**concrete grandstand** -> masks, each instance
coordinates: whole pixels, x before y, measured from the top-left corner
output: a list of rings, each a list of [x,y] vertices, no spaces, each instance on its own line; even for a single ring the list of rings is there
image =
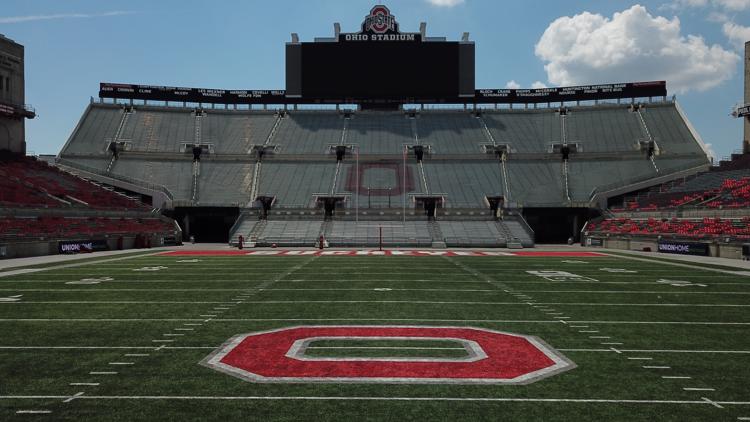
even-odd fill
[[[445,110],[421,108],[392,111],[344,110],[306,110],[290,106],[275,111],[112,104],[98,100],[91,103],[59,156],[59,164],[86,177],[152,194],[158,207],[172,210],[186,231],[192,221],[201,225],[201,210],[210,210],[222,220],[223,240],[252,239],[259,244],[313,245],[321,233],[335,246],[379,244],[378,226],[400,227],[396,236],[385,235],[385,244],[403,246],[446,244],[452,246],[532,246],[534,235],[524,217],[540,232],[551,226],[562,226],[556,240],[574,237],[598,203],[640,185],[673,180],[707,170],[711,165],[704,146],[675,101],[514,109],[476,108]],[[437,211],[426,217],[420,197],[438,197]],[[263,213],[259,197],[273,198],[266,223],[258,219]],[[341,197],[334,210],[321,209],[321,197]],[[562,157],[560,145],[575,145],[566,160]],[[336,145],[349,147],[339,162],[334,151]],[[491,209],[492,198],[503,198],[499,213]],[[202,145],[201,159],[194,159],[193,145]],[[423,147],[424,155],[418,162],[414,147]],[[644,141],[652,141],[653,151],[643,150]],[[551,220],[543,214],[551,210],[559,217]],[[120,146],[116,156],[110,149],[112,142]]]

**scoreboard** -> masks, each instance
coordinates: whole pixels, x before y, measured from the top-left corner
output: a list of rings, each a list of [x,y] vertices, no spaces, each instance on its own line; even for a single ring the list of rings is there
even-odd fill
[[[375,6],[362,24],[362,31],[357,33],[338,33],[334,38],[305,43],[293,42],[286,45],[286,96],[304,99],[342,99],[361,102],[371,100],[384,101],[403,101],[423,99],[474,97],[474,64],[475,52],[474,43],[469,41],[453,42],[425,37],[423,33],[400,33],[396,19],[385,6]]]
[[[291,45],[287,47],[287,56],[299,54],[299,68],[287,69],[293,73],[287,78],[300,80],[299,91],[293,93],[287,88],[287,95],[298,95],[303,98],[367,100],[373,98],[398,100],[412,98],[449,98],[474,95],[473,74],[473,44],[462,45],[457,42],[382,42],[360,43],[345,42],[341,43],[305,43],[297,46]],[[461,74],[462,67],[472,74]],[[461,60],[472,61],[461,66]]]

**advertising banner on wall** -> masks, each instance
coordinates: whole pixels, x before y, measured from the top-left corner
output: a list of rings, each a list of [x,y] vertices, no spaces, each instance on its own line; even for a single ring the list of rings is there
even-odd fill
[[[599,238],[594,238],[588,237],[586,240],[586,246],[597,247],[602,247],[603,245],[603,239]]]
[[[83,241],[60,241],[58,244],[59,253],[64,254],[91,253],[90,252],[109,250],[106,240],[87,240]]]
[[[706,256],[709,255],[709,245],[705,243],[679,242],[675,241],[660,241],[658,244],[658,251],[662,253],[666,253],[688,255]]]

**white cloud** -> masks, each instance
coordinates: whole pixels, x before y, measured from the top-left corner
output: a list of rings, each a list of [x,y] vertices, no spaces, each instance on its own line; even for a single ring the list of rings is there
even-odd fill
[[[732,11],[740,11],[750,9],[750,0],[676,0],[673,1],[660,7],[662,9],[678,10],[688,8],[705,7],[710,5],[717,8],[720,8]]]
[[[505,86],[506,89],[520,89],[521,87],[521,85],[514,80],[510,80],[512,81],[507,82]]]
[[[129,11],[111,11],[109,12],[97,13],[93,14],[77,13],[54,14],[46,15],[30,15],[24,16],[0,17],[0,24],[7,24],[20,23],[45,20],[70,19],[90,18],[114,16],[133,14],[135,12]]]
[[[722,23],[726,22],[730,19],[728,15],[724,13],[713,11],[711,12],[710,12],[706,19],[710,22],[718,23]]]
[[[532,89],[538,89],[547,88],[548,86],[542,82],[540,81],[535,81],[531,86]]]
[[[717,45],[708,46],[702,37],[692,35],[682,36],[678,17],[670,20],[660,16],[653,17],[644,6],[635,5],[630,8],[615,14],[610,18],[586,12],[570,17],[561,17],[550,24],[536,45],[535,53],[545,64],[549,82],[559,86],[614,82],[666,80],[671,92],[682,93],[693,90],[703,91],[715,87],[732,76],[740,59],[738,55]]]
[[[458,5],[464,3],[464,0],[426,0],[428,3],[434,6],[441,7],[453,7]]]
[[[750,9],[750,0],[713,0],[714,3],[726,9],[737,11],[745,10]]]
[[[732,22],[725,22],[722,28],[723,32],[736,47],[741,50],[744,49],[745,42],[750,41],[750,27],[739,25]]]

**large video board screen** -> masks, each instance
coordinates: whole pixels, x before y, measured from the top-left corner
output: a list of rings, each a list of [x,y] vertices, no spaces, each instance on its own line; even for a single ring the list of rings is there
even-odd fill
[[[333,99],[363,99],[456,98],[462,95],[474,96],[474,45],[455,42],[319,42],[315,43],[302,43],[299,61],[300,98]]]

